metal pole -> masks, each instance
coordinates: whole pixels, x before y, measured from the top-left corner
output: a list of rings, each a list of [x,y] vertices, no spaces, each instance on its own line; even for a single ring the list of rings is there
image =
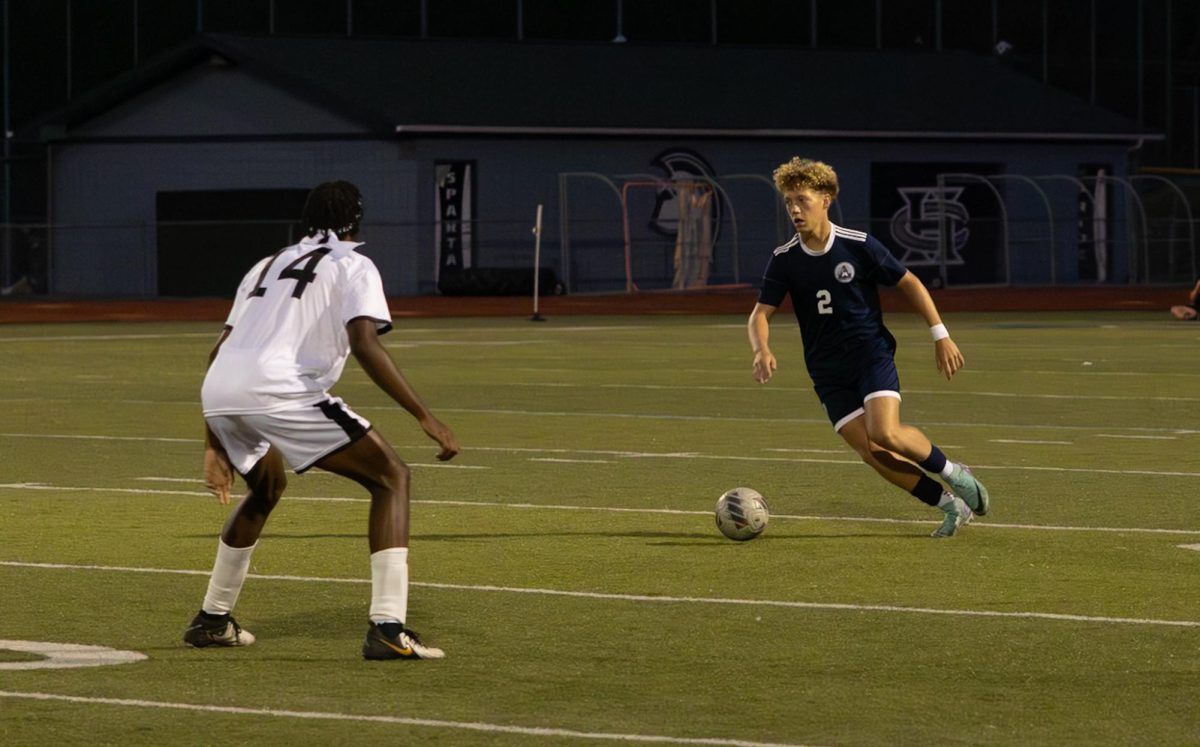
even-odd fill
[[[353,0],[346,0],[346,36],[353,36]]]
[[[132,24],[133,28],[133,67],[136,68],[139,60],[139,4],[138,0],[133,0]]]
[[[1144,13],[1143,0],[1137,0],[1137,7],[1136,69],[1137,79],[1137,90],[1136,94],[1137,104],[1137,122],[1143,125],[1145,120],[1144,103]]]
[[[4,240],[2,250],[3,265],[0,269],[0,286],[6,287],[12,284],[11,274],[12,270],[11,231],[11,190],[12,186],[11,167],[11,92],[9,14],[9,0],[0,0],[3,4],[2,8],[3,42],[3,180],[4,203],[3,208]]]
[[[1173,46],[1172,41],[1173,27],[1172,0],[1167,0],[1165,4],[1165,14],[1166,18],[1165,27],[1166,34],[1165,45],[1165,105],[1164,124],[1166,132],[1167,160],[1170,161],[1174,150],[1172,146],[1173,117],[1172,112],[1173,81],[1172,68]]]
[[[66,27],[65,31],[66,43],[66,94],[68,101],[71,97],[72,87],[72,16],[71,12],[72,4],[71,0],[66,0],[65,4],[66,12]]]
[[[196,5],[196,33],[203,33],[204,27],[203,21],[204,15],[203,0],[197,0]]]
[[[810,0],[810,46],[814,48],[818,47],[818,15],[817,11],[816,0]]]
[[[268,35],[275,35],[275,25],[276,17],[275,4],[274,0],[269,0],[268,7]]]
[[[999,41],[999,27],[998,16],[999,12],[998,5],[999,0],[991,0],[992,45],[994,51]]]
[[[1097,61],[1096,54],[1097,50],[1096,39],[1097,22],[1096,15],[1096,4],[1095,0],[1091,0],[1090,7],[1090,27],[1089,31],[1090,47],[1090,102],[1095,105],[1097,98]]]
[[[935,0],[934,8],[935,12],[935,37],[934,42],[936,51],[942,51],[942,38],[943,26],[942,22],[943,10],[942,0]]]
[[[533,313],[530,321],[546,321],[539,313],[540,281],[540,250],[543,219],[543,204],[538,203],[536,211],[535,225],[533,229],[535,240],[533,286]]]
[[[517,18],[516,25],[517,41],[524,41],[524,9],[523,0],[517,0]]]
[[[421,0],[420,5],[420,36],[423,40],[428,37],[428,13],[427,0]]]
[[[875,35],[876,49],[883,49],[882,22],[882,4],[883,0],[876,0],[875,5]]]
[[[716,45],[718,42],[718,13],[717,0],[710,0],[710,36],[711,44]]]
[[[1042,37],[1042,77],[1043,83],[1049,83],[1048,66],[1049,43],[1048,40],[1048,7],[1047,0],[1042,0],[1042,25],[1041,29]]]

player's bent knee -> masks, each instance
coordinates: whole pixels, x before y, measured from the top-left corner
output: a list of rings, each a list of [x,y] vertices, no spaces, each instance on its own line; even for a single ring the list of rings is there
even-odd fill
[[[871,431],[869,435],[872,442],[885,449],[892,451],[897,451],[900,446],[902,440],[901,431],[897,428],[881,428]]]

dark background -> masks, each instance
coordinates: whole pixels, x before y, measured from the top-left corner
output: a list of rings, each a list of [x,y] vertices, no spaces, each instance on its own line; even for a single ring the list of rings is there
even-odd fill
[[[964,50],[995,56],[1025,74],[1117,112],[1168,136],[1164,142],[1150,142],[1138,153],[1139,165],[1200,169],[1200,4],[1194,0],[693,0],[0,0],[4,25],[5,94],[0,104],[8,129],[26,132],[20,125],[31,122],[203,31],[328,36],[494,39],[533,44],[546,41],[597,43],[717,45],[791,45],[804,48],[905,49],[928,54]],[[44,216],[44,195],[19,185],[39,183],[38,171],[44,169],[42,145],[33,137],[10,139],[5,150],[12,180],[11,221],[35,221]]]

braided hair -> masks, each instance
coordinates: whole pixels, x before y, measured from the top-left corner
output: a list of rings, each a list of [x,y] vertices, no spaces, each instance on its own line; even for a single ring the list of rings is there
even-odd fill
[[[363,215],[362,195],[356,186],[349,182],[339,180],[320,184],[309,193],[302,212],[301,220],[307,236],[314,237],[320,232],[332,233],[339,239],[357,234]]]

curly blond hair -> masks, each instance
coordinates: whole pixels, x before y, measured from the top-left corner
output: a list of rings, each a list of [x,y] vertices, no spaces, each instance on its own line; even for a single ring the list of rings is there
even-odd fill
[[[829,195],[831,199],[836,199],[839,191],[838,177],[832,167],[823,162],[796,157],[777,167],[773,173],[775,185],[780,192],[792,191],[806,188]]]

